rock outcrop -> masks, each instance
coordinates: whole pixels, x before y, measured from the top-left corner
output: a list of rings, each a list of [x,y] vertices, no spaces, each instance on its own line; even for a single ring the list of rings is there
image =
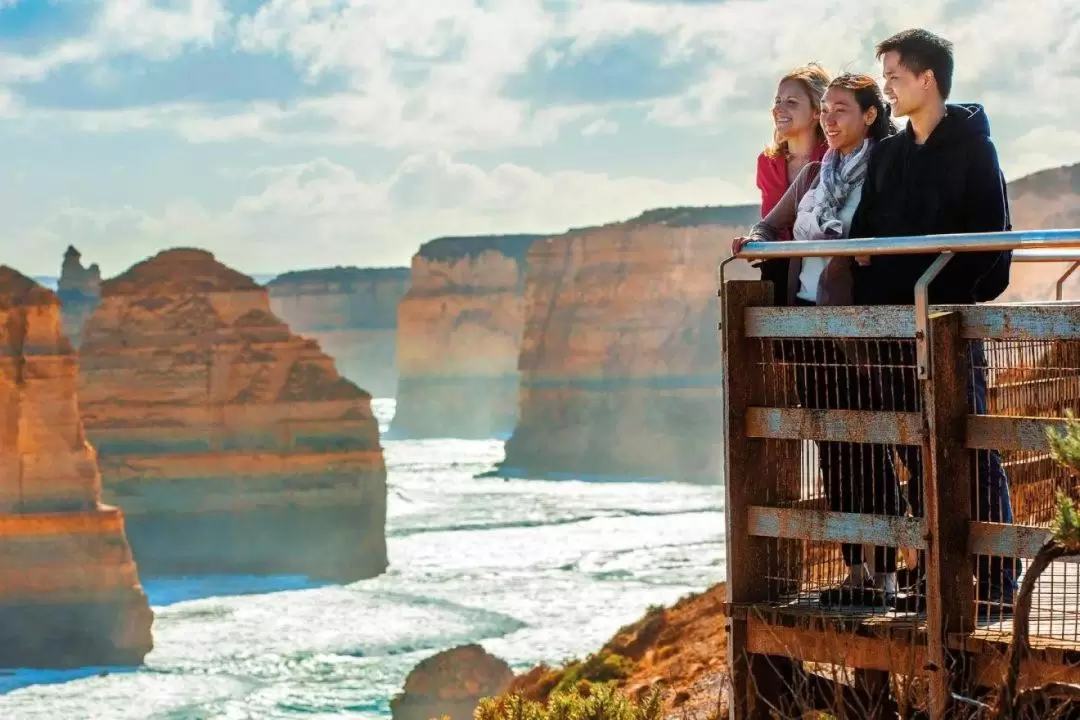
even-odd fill
[[[80,344],[81,330],[86,320],[98,304],[100,295],[101,273],[97,264],[92,264],[85,269],[82,265],[80,252],[70,245],[65,253],[57,286],[57,294],[61,302],[64,333],[77,348]]]
[[[446,716],[453,720],[470,720],[481,698],[498,696],[506,690],[515,676],[506,662],[488,653],[480,645],[470,644],[443,651],[420,662],[408,675],[402,692],[392,699],[390,705],[393,720],[427,720]]]
[[[190,248],[165,251],[102,283],[100,304],[84,327],[79,391],[87,433],[99,452],[106,499],[124,508],[135,554],[145,574],[217,572],[267,574],[290,573],[347,581],[380,574],[387,565],[385,538],[386,470],[369,394],[341,376],[315,341],[299,337],[271,312],[267,291],[248,277],[217,262],[211,253]]]
[[[438,238],[423,245],[413,258],[411,288],[398,307],[398,353],[399,381],[396,412],[390,427],[393,433],[409,437],[489,437],[507,433],[514,427],[517,408],[518,358],[524,324],[524,290],[525,260],[529,247],[543,235]]]
[[[1036,172],[1010,183],[1008,189],[1013,227],[1017,230],[1080,228],[1080,164]],[[1054,299],[1056,280],[1071,266],[1067,263],[1013,263],[1011,270],[1010,288],[1000,300],[1031,301]],[[1069,299],[1080,298],[1080,271],[1076,271],[1064,285],[1064,298]]]
[[[294,332],[315,339],[323,350],[334,359],[339,373],[354,382],[359,383],[375,397],[395,397],[397,386],[396,344],[398,304],[409,288],[410,268],[375,268],[335,267],[323,269],[283,273],[268,283],[272,311],[286,322]]]
[[[60,302],[55,294],[8,267],[0,267],[0,559],[0,667],[64,668],[91,665],[138,665],[152,648],[151,627],[153,618],[125,534],[124,517],[120,510],[100,503],[101,484],[94,450],[85,440],[76,397],[77,359],[72,346],[62,332]]]
[[[532,476],[556,473],[610,475],[716,482],[721,471],[721,364],[719,335],[718,266],[729,253],[731,238],[745,231],[758,217],[754,206],[724,208],[686,208],[651,211],[633,220],[543,240],[529,250],[526,289],[526,323],[519,364],[521,374],[519,416],[500,474]],[[727,277],[757,278],[758,272],[742,262],[730,264]]]

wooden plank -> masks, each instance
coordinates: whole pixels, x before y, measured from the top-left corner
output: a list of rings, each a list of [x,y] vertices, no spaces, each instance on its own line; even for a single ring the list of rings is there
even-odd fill
[[[995,449],[1001,451],[1029,451],[1044,452],[1049,449],[1046,433],[1048,429],[1053,428],[1060,431],[1064,429],[1064,420],[1057,418],[1021,417],[989,415],[969,415],[967,421],[964,446],[969,449]]]
[[[747,621],[748,631],[747,648],[754,653],[795,658],[803,661],[891,672],[906,675],[925,675],[926,647],[903,638],[850,633],[824,628],[790,627],[769,624],[762,619],[750,616]]]
[[[746,332],[748,337],[809,338],[914,338],[915,328],[913,308],[909,306],[824,306],[820,307],[751,307],[746,310]]]
[[[1042,545],[1052,536],[1050,528],[1036,526],[975,521],[970,521],[968,533],[968,549],[971,554],[993,555],[1005,557],[1034,558]],[[1065,557],[1056,562],[1064,563],[1080,563],[1080,557]]]
[[[922,382],[923,404],[927,425],[923,456],[927,548],[926,553],[927,661],[937,669],[929,677],[929,707],[931,719],[942,720],[950,715],[952,692],[965,690],[969,680],[964,672],[949,673],[948,635],[975,626],[972,558],[967,549],[967,522],[970,517],[971,453],[964,451],[963,441],[968,414],[966,385],[967,357],[960,335],[961,317],[959,313],[931,314],[927,334],[932,347],[930,379]]]
[[[915,329],[913,306],[888,305],[884,306],[774,307],[751,307],[747,309],[746,323],[747,337],[817,338],[915,338]],[[1075,306],[1054,304],[1034,305],[1003,305],[937,305],[929,307],[931,313],[958,312],[963,316],[960,336],[964,339],[1067,340],[1080,339],[1080,314]]]
[[[816,409],[751,407],[747,409],[746,426],[747,437],[825,441],[838,441],[900,445],[920,445],[923,441],[923,423],[920,413],[849,410],[822,410]]]
[[[1016,305],[993,305],[954,306],[963,316],[961,336],[966,339],[1057,340],[1080,340],[1080,316],[1075,305],[1056,304]],[[933,309],[943,310],[947,308],[941,307]]]
[[[749,281],[727,281],[724,286],[721,328],[726,412],[724,430],[725,478],[761,478],[759,482],[725,482],[726,534],[726,599],[729,604],[762,602],[769,598],[769,583],[762,569],[768,567],[770,540],[749,534],[747,508],[765,503],[770,493],[770,479],[777,476],[776,468],[770,468],[769,455],[763,451],[762,441],[747,438],[746,409],[760,402],[764,395],[762,376],[758,369],[765,360],[766,344],[747,340],[745,321],[747,308],[771,304],[772,290],[771,284]],[[746,620],[730,617],[728,621],[728,657],[732,686],[730,709],[731,720],[747,720],[765,716],[756,697],[756,687],[767,681],[749,649]]]
[[[881,546],[925,548],[925,521],[920,518],[837,512],[807,509],[793,509],[762,506],[751,506],[748,512],[748,527],[751,534],[758,536],[861,544],[865,543]]]

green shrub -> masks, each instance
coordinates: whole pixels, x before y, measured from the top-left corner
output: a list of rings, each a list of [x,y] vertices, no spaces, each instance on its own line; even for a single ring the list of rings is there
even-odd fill
[[[664,720],[660,692],[656,689],[641,701],[634,701],[611,685],[595,687],[586,697],[574,691],[554,693],[546,705],[525,699],[517,695],[482,700],[474,714],[474,720]]]
[[[552,690],[552,694],[556,694],[583,689],[594,684],[605,684],[619,681],[628,677],[632,669],[632,662],[621,655],[608,652],[601,652],[588,655],[585,660],[571,662],[564,666],[561,677]]]
[[[1080,422],[1070,409],[1065,411],[1066,416],[1064,432],[1060,433],[1053,429],[1047,431],[1051,454],[1054,460],[1062,465],[1080,473]]]

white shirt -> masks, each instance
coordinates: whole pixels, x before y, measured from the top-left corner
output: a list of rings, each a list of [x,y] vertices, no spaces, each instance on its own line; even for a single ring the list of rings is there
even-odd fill
[[[799,203],[796,220],[793,229],[793,240],[798,241],[811,241],[820,231],[813,216],[813,207],[824,198],[824,189],[819,181],[812,190],[804,194]],[[804,257],[802,261],[801,271],[799,277],[799,288],[795,296],[817,304],[820,278],[830,258],[826,257]],[[843,230],[843,237],[848,237],[852,220],[861,198],[862,182],[850,192],[838,214]]]

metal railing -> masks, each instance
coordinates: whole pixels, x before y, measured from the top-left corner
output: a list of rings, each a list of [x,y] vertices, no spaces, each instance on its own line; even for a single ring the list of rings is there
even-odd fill
[[[915,286],[915,302],[916,344],[919,378],[930,378],[932,347],[927,334],[929,313],[928,286],[957,252],[1014,251],[1012,259],[1022,262],[1072,262],[1070,267],[1056,282],[1056,299],[1062,300],[1064,283],[1080,266],[1080,229],[1056,229],[878,238],[800,241],[749,242],[738,253],[722,262],[720,268],[720,284],[724,287],[724,272],[727,264],[737,259],[758,260],[803,257],[848,257],[940,253],[938,257],[923,274]]]
[[[1080,479],[1048,466],[1046,430],[1060,426],[1064,410],[1080,402],[1080,305],[1061,301],[1063,283],[1080,265],[1080,229],[811,242],[750,243],[721,265],[725,452],[728,603],[733,625],[728,642],[736,708],[749,695],[761,666],[739,660],[755,654],[837,664],[866,670],[928,675],[931,716],[944,717],[950,690],[963,674],[945,670],[958,657],[987,678],[1001,674],[993,653],[1011,625],[993,614],[1008,602],[967,582],[1021,574],[1020,558],[1033,558],[1050,532],[1045,516],[1057,490],[1080,499]],[[724,268],[735,259],[930,254],[939,255],[918,281],[914,306],[777,308],[764,282],[725,281]],[[1057,302],[929,306],[928,285],[957,252],[1013,250],[1015,262],[1069,262],[1069,270],[1057,282]],[[851,619],[822,600],[854,563],[840,556],[865,544],[882,551],[911,550],[924,577],[922,609],[852,630]],[[1080,566],[1074,563],[1051,566],[1040,578],[1032,606],[1032,634],[1051,649],[1037,662],[1046,664],[1057,649],[1080,646]],[[886,651],[907,625],[924,633],[921,640]],[[1002,472],[1013,476],[1014,499],[994,482]],[[1023,505],[1024,512],[1004,518],[994,503]],[[981,377],[983,404],[974,401],[974,377]],[[920,613],[922,625],[900,616]],[[849,499],[859,485],[863,500]],[[892,508],[886,498],[904,495]]]

